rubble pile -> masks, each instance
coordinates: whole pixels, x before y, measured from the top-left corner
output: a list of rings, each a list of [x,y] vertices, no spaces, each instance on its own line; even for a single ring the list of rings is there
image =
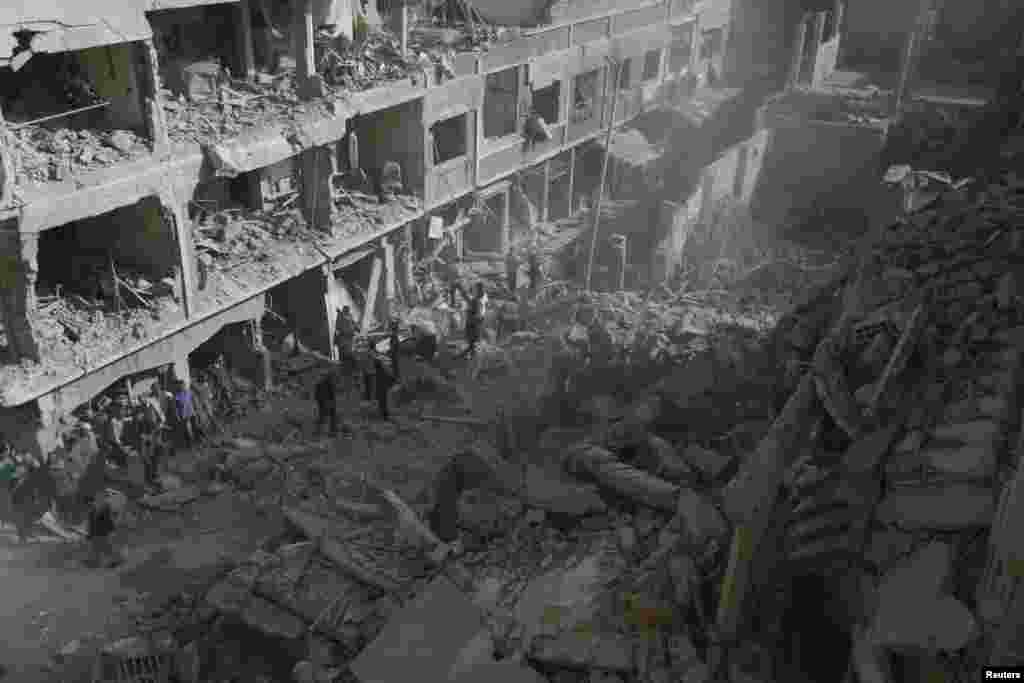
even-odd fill
[[[46,376],[58,377],[73,368],[73,372],[80,372],[100,360],[139,343],[180,322],[183,312],[175,293],[181,289],[170,277],[152,284],[149,280],[132,278],[131,286],[137,299],[133,305],[114,310],[107,304],[72,294],[51,297],[43,295],[31,317]]]
[[[338,51],[326,45],[319,46],[323,54],[317,67],[327,84],[349,91],[363,91],[394,81],[409,77],[416,81],[417,64],[402,56],[398,38],[391,33],[377,30],[369,32],[363,40],[350,43]],[[428,74],[419,74],[421,85],[432,80]]]
[[[210,214],[192,226],[197,253],[198,293],[197,301],[200,308],[221,305],[256,287],[269,284],[290,273],[301,272],[324,258],[316,243],[324,238],[309,230],[300,210],[287,208],[269,211],[228,210]]]
[[[410,220],[420,212],[422,204],[416,196],[407,194],[399,194],[390,199],[381,199],[377,196],[354,190],[347,190],[342,193],[340,199],[334,202],[332,214],[333,234],[335,238],[346,239],[363,234],[378,232],[388,226],[397,226]]]
[[[98,131],[86,129],[74,130],[63,128],[52,129],[37,125],[13,129],[11,139],[18,151],[16,173],[26,181],[36,183],[67,180],[77,172],[110,166],[128,159],[138,159],[150,153],[150,146],[147,140],[128,130]]]
[[[210,96],[188,98],[182,94],[177,97],[169,90],[160,90],[166,118],[169,138],[175,143],[195,143],[208,146],[239,135],[247,131],[276,127],[287,129],[296,117],[313,110],[320,110],[326,117],[330,112],[326,102],[304,102],[299,100],[294,81],[294,72],[290,71],[274,76],[261,74],[256,82],[230,79],[219,85]]]
[[[983,584],[1006,571],[973,549],[993,523],[1000,483],[1019,456],[1012,446],[1019,424],[1017,387],[1020,369],[1019,221],[1024,205],[1024,179],[1012,172],[974,193],[954,189],[863,244],[858,264],[842,285],[783,324],[791,395],[771,430],[726,489],[724,508],[730,519],[747,531],[735,535],[733,543],[751,543],[785,569],[774,577],[750,577],[745,566],[733,567],[725,584],[759,594],[776,592],[782,576],[826,575],[840,598],[854,603],[852,663],[861,677],[873,677],[878,659],[897,652],[915,659],[920,666],[954,676],[982,653],[980,609],[983,598],[1005,603],[1007,596],[988,592]],[[723,598],[730,637],[738,634],[738,603]],[[780,482],[788,495],[775,506],[773,482]],[[788,599],[799,600],[799,582],[790,584]]]

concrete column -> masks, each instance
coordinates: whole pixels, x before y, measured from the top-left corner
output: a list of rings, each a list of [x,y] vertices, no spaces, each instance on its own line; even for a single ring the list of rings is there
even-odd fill
[[[177,201],[173,193],[164,193],[159,196],[161,207],[161,212],[172,224],[173,234],[178,250],[178,259],[180,271],[182,296],[182,305],[186,318],[191,318],[196,314],[195,305],[196,281],[195,269],[196,263],[194,247],[188,214],[184,207],[184,203]]]
[[[317,76],[315,60],[314,35],[313,0],[296,0],[292,29],[299,86],[299,96],[303,99],[313,99],[323,95],[322,83]]]
[[[364,333],[368,332],[373,326],[375,319],[375,311],[379,289],[380,282],[384,266],[383,259],[379,256],[374,256],[370,278],[368,285],[365,308],[363,312],[361,324],[361,328]]]
[[[394,238],[388,237],[383,240],[383,247],[385,262],[385,297],[390,303],[396,299],[396,284],[397,276]]]
[[[0,209],[7,207],[13,201],[14,177],[13,161],[10,152],[15,147],[9,142],[7,127],[3,114],[2,107],[0,107]]]
[[[576,212],[575,200],[574,195],[576,152],[577,148],[575,146],[570,149],[569,167],[568,170],[569,177],[568,188],[568,200],[569,214],[571,215]]]
[[[158,56],[154,43],[151,39],[142,41],[143,71],[140,84],[147,130],[146,131],[152,141],[154,154],[163,155],[168,153],[170,147],[164,110],[159,100],[160,82]]]
[[[549,215],[550,191],[550,160],[543,162],[543,178],[542,185],[541,208],[540,212],[541,216],[541,222],[547,222]]]
[[[798,87],[803,61],[803,56],[807,39],[807,19],[805,15],[801,20],[798,26],[793,51],[793,57],[790,69],[787,86],[789,90]]]
[[[403,276],[408,297],[411,302],[415,287],[415,278],[414,271],[415,259],[413,235],[413,227],[412,223],[407,223],[403,228],[404,241],[406,245],[405,255],[403,261]]]
[[[315,147],[301,152],[301,183],[303,207],[303,214],[311,228],[331,233],[333,229],[331,218],[332,214],[330,179],[333,170],[331,160],[332,153],[330,147]]]
[[[0,302],[11,354],[15,360],[25,360],[40,361],[40,351],[31,317],[36,305],[36,293],[35,289],[38,271],[38,234],[19,232],[13,222],[8,225],[9,229],[0,231],[0,298]]]
[[[252,29],[250,0],[239,0],[235,10],[237,18],[237,31],[236,36],[239,52],[238,58],[241,69],[241,77],[247,80],[254,80],[256,74],[253,31]]]
[[[826,12],[817,12],[814,18],[814,25],[812,58],[813,62],[812,67],[811,86],[816,88],[819,84],[814,80],[818,70],[818,60],[824,39],[825,31],[828,17]]]
[[[400,47],[400,52],[403,56],[408,54],[408,38],[409,34],[408,17],[408,9],[405,0],[397,0],[397,6],[394,7],[391,22],[394,33],[399,37]]]
[[[845,7],[846,5],[845,0],[836,0],[833,12],[833,22],[834,32],[837,36],[842,33],[843,24],[845,13]]]

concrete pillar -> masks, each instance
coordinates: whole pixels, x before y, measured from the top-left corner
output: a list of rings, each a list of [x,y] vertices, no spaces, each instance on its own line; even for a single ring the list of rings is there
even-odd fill
[[[793,57],[790,69],[787,86],[790,89],[796,88],[799,84],[799,80],[803,62],[803,57],[807,38],[807,18],[806,14],[801,20],[798,26],[793,51]]]
[[[396,282],[397,280],[395,239],[392,237],[388,237],[383,240],[383,247],[385,262],[385,297],[390,302],[395,301],[397,293]]]
[[[836,0],[833,12],[833,22],[834,32],[837,36],[842,33],[843,23],[845,15],[845,7],[846,5],[845,0]]]
[[[256,74],[253,32],[252,28],[250,0],[239,0],[235,9],[237,20],[237,27],[236,38],[239,51],[238,58],[241,71],[240,77],[250,81],[254,80]]]
[[[543,162],[543,176],[542,191],[540,215],[541,215],[541,222],[547,222],[549,217],[550,187],[550,160]]]
[[[303,214],[312,229],[333,233],[332,216],[332,203],[330,185],[333,170],[332,159],[332,151],[330,147],[315,147],[301,152],[301,183],[303,207]]]
[[[384,267],[383,259],[379,256],[375,256],[373,261],[371,273],[367,291],[366,301],[361,323],[361,328],[363,333],[369,332],[375,321],[375,312],[382,274]]]
[[[574,193],[576,157],[576,147],[570,148],[568,175],[569,173],[568,190],[568,200],[569,214],[571,215],[576,212]]]
[[[154,43],[151,39],[142,41],[143,70],[140,84],[146,124],[146,133],[151,137],[154,155],[162,155],[169,153],[170,146],[164,110],[159,100],[160,82],[158,56]]]
[[[13,199],[14,181],[14,174],[13,161],[9,150],[14,149],[14,145],[9,142],[7,127],[3,114],[2,107],[0,107],[0,210],[10,205]]]
[[[40,361],[40,351],[31,317],[36,305],[36,283],[38,271],[38,234],[17,231],[17,225],[10,221],[4,230],[0,230],[0,304],[11,354],[15,360],[25,360]]]
[[[411,302],[413,293],[415,290],[415,275],[414,270],[416,257],[414,252],[413,229],[412,223],[407,223],[403,228],[403,237],[406,247],[403,260],[403,277],[408,298]]]
[[[817,12],[814,18],[814,29],[812,47],[813,62],[812,67],[811,86],[816,87],[821,84],[816,82],[815,77],[818,70],[818,61],[822,44],[823,44],[828,17],[827,12]]]
[[[175,243],[178,249],[178,257],[181,281],[182,299],[182,305],[186,318],[191,318],[196,314],[195,305],[196,281],[196,261],[190,221],[183,202],[179,202],[173,192],[161,193],[158,198],[161,205],[161,213],[165,219],[171,222]]]
[[[400,49],[400,54],[407,55],[408,51],[408,39],[409,35],[408,16],[408,9],[405,0],[396,0],[396,5],[393,9],[393,14],[391,18],[392,30],[399,37]]]
[[[317,74],[315,60],[314,35],[313,0],[296,0],[292,29],[299,86],[299,96],[303,99],[313,99],[324,94],[323,84]]]

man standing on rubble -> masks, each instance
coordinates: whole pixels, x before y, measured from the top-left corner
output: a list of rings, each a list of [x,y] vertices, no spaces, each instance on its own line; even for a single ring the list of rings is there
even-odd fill
[[[391,373],[380,358],[374,357],[373,361],[374,371],[374,379],[376,398],[380,418],[386,420],[390,418],[388,406],[388,394],[395,381],[393,374]]]
[[[335,337],[334,341],[338,356],[343,372],[355,378],[356,366],[354,349],[355,339],[359,330],[349,306],[344,306],[337,317],[335,328]]]
[[[196,420],[192,393],[188,383],[179,379],[176,383],[176,391],[174,396],[176,415],[183,443],[188,448],[192,448],[197,437],[195,424]]]
[[[528,256],[527,272],[530,292],[530,296],[535,296],[542,284],[543,272],[539,253],[535,246],[530,249]]]
[[[459,285],[459,290],[466,303],[465,336],[467,347],[463,354],[464,357],[471,358],[475,356],[482,331],[485,313],[486,301],[486,295],[482,282],[476,282],[473,296],[468,296],[463,288]]]
[[[335,374],[329,371],[318,381],[314,389],[314,397],[317,405],[318,415],[316,434],[320,436],[325,425],[329,422],[331,436],[337,435],[338,429]]]
[[[509,248],[506,255],[505,264],[507,285],[510,292],[514,296],[517,290],[519,269],[521,264],[515,246]]]

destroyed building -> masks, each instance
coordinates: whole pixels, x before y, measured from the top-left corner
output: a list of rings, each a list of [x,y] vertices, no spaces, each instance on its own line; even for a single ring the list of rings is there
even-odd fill
[[[144,5],[107,2],[85,9],[50,10],[52,16],[12,7],[0,14],[6,37],[2,54],[3,108],[4,364],[0,370],[5,437],[30,450],[45,453],[57,443],[63,417],[111,387],[171,366],[179,378],[188,378],[190,353],[213,340],[235,367],[261,367],[260,323],[269,307],[312,347],[328,353],[336,307],[352,305],[364,329],[383,319],[388,301],[412,295],[414,264],[444,238],[461,254],[501,254],[533,224],[568,218],[590,203],[580,170],[582,149],[605,135],[616,97],[614,124],[706,91],[725,76],[730,14],[727,2],[558,2],[532,26],[494,30],[486,42],[413,11],[386,17],[342,3],[319,3],[304,17],[301,3],[155,1]],[[342,20],[311,16],[322,5],[339,5]],[[624,64],[618,84],[611,84],[613,64]]]

